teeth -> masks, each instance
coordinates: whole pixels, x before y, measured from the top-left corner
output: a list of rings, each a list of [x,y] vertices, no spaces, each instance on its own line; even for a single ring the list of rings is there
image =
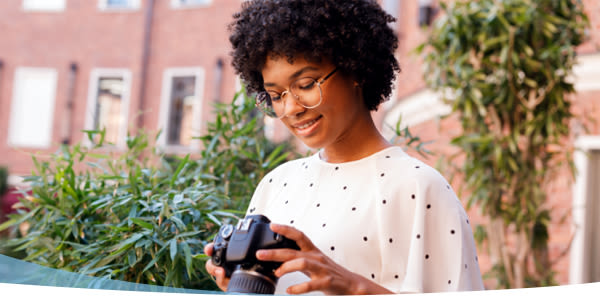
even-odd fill
[[[311,121],[307,123],[297,127],[299,129],[303,129],[307,128],[316,122],[316,120],[312,120],[314,121]]]

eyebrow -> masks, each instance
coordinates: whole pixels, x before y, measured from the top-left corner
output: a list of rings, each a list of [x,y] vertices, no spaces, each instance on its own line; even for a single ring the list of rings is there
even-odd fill
[[[313,71],[318,70],[318,68],[311,66],[307,66],[303,68],[302,68],[299,70],[290,75],[288,78],[290,80],[294,79],[298,77],[304,73],[308,71]],[[278,85],[274,83],[273,83],[264,83],[263,86],[266,87],[274,87]]]

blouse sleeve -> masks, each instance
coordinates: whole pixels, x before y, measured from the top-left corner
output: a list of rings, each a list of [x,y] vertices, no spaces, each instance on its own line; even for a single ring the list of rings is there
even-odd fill
[[[422,164],[405,180],[397,194],[404,200],[394,201],[401,205],[381,213],[382,231],[389,230],[388,236],[393,236],[397,232],[403,232],[403,237],[397,247],[382,247],[382,272],[388,273],[389,280],[381,283],[395,292],[405,292],[412,293],[475,290],[479,290],[483,288],[472,231],[465,211],[448,182],[433,168]],[[404,280],[398,280],[399,274],[403,274]]]

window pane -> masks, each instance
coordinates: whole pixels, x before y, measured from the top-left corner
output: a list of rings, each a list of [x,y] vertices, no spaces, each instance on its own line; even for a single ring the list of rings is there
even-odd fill
[[[65,9],[66,0],[24,0],[23,3],[23,8],[27,10],[35,10],[56,11],[61,11]]]
[[[170,145],[178,145],[189,146],[191,141],[192,136],[193,104],[195,100],[195,84],[196,80],[195,76],[187,76],[183,77],[172,77],[172,87],[170,101],[168,125],[167,142]]]
[[[211,3],[211,0],[172,0],[172,6],[176,7],[189,6],[196,6],[207,5]]]
[[[16,83],[11,111],[9,134],[9,144],[16,146],[41,148],[50,146],[53,126],[53,115],[54,111],[57,75],[55,70],[41,69],[23,68],[17,70],[15,76]]]
[[[94,123],[94,129],[99,130],[106,129],[105,141],[110,143],[117,144],[119,136],[119,130],[121,127],[121,110],[124,84],[122,77],[100,77],[98,83],[98,91],[96,101],[96,105]]]

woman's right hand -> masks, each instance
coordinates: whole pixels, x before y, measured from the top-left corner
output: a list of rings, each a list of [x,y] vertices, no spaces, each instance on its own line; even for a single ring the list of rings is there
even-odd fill
[[[221,290],[226,291],[230,279],[226,277],[224,268],[216,266],[212,263],[211,259],[208,259],[205,266],[209,274],[213,276],[218,286]],[[204,253],[209,256],[212,256],[213,252],[213,243],[211,242],[204,247]]]

